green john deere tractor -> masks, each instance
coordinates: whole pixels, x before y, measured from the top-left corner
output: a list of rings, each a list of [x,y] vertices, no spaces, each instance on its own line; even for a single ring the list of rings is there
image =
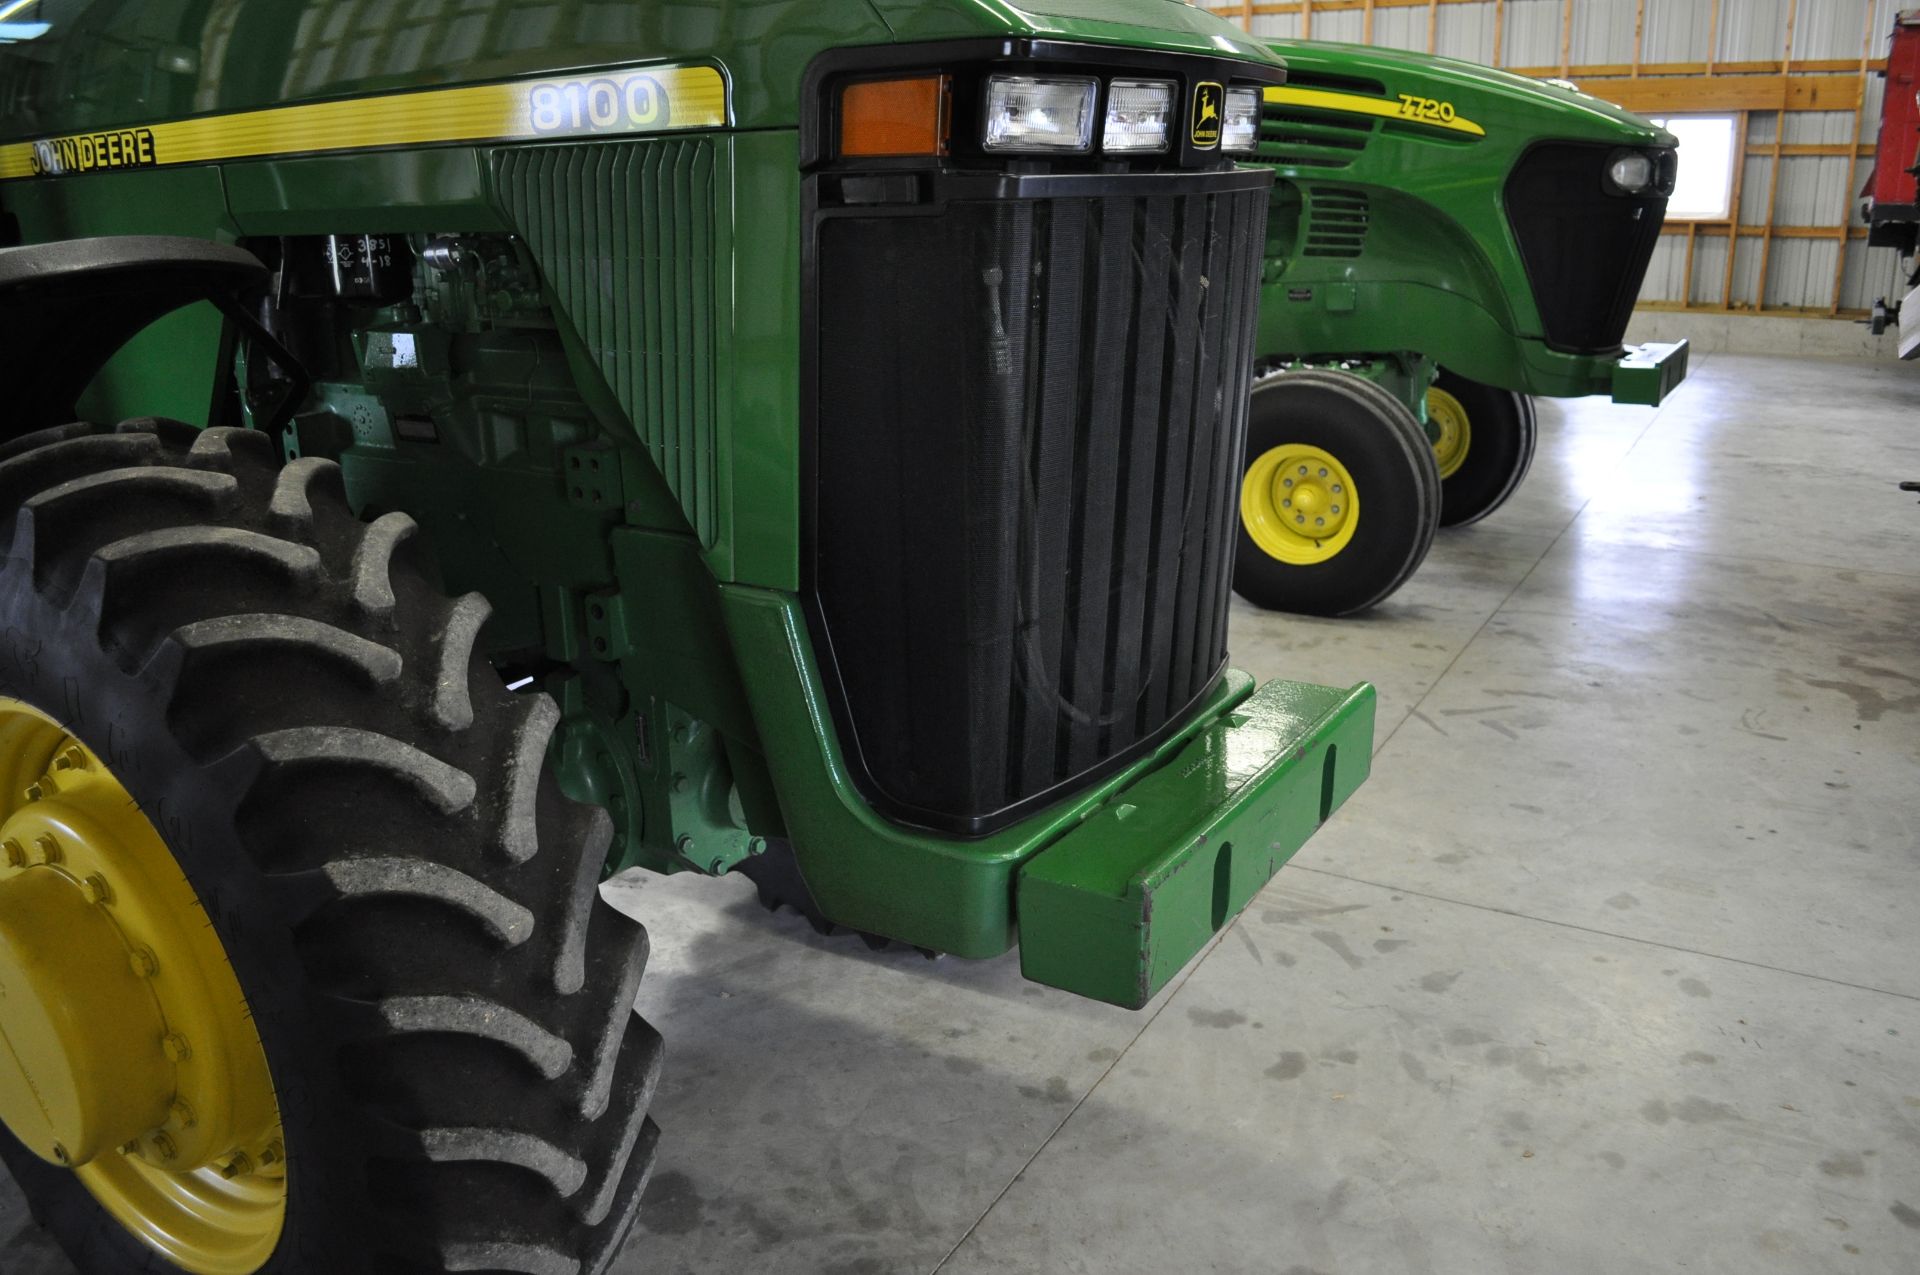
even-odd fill
[[[1622,338],[1658,235],[1677,162],[1673,136],[1642,119],[1573,89],[1446,58],[1314,41],[1271,44],[1290,66],[1287,84],[1266,89],[1258,159],[1278,172],[1267,236],[1258,351],[1234,588],[1261,607],[1323,615],[1350,615],[1382,601],[1414,574],[1439,527],[1471,523],[1497,509],[1522,482],[1535,451],[1533,396],[1611,395],[1615,402],[1655,405],[1686,376],[1686,344],[1622,348]]]
[[[632,1012],[647,936],[597,893],[610,872],[737,872],[818,922],[972,959],[1019,949],[1029,979],[1132,1008],[1154,996],[1352,793],[1368,772],[1374,692],[1254,681],[1226,664],[1227,612],[1271,170],[1243,165],[1282,62],[1211,16],[1168,0],[740,0],[712,6],[519,0],[26,0],[0,17],[0,359],[11,399],[0,440],[0,1155],[58,1241],[88,1273],[599,1272],[627,1235],[652,1158],[660,1038]]]

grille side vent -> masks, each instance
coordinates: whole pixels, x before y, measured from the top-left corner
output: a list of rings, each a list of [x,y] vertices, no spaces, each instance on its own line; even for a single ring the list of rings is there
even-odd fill
[[[1370,221],[1369,199],[1365,191],[1347,188],[1315,187],[1306,191],[1306,212],[1302,255],[1309,257],[1334,258],[1354,258],[1362,255]]]
[[[714,287],[714,213],[723,178],[716,176],[717,156],[711,140],[504,148],[495,159],[501,197],[539,266],[704,545],[714,545],[718,534],[716,407],[717,298]]]
[[[1263,108],[1260,130],[1259,151],[1254,161],[1282,168],[1333,170],[1348,168],[1368,146],[1375,129],[1373,120],[1368,117],[1282,105],[1269,105]]]

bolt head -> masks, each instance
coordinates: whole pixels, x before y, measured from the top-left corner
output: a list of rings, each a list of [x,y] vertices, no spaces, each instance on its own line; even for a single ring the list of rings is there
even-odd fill
[[[184,1129],[190,1129],[196,1126],[197,1117],[192,1107],[183,1099],[176,1098],[172,1104],[170,1110],[172,1121]]]
[[[158,974],[158,963],[157,958],[150,948],[142,946],[131,950],[129,958],[130,966],[135,975],[142,978],[151,978]]]
[[[88,876],[82,883],[81,888],[88,902],[95,905],[104,905],[111,902],[113,895],[105,876],[96,873]]]
[[[71,1155],[64,1145],[56,1143],[52,1149],[54,1159],[63,1166],[71,1167],[72,1162]]]
[[[28,786],[24,793],[27,803],[42,801],[46,795],[45,787],[41,784],[37,783]]]
[[[178,1033],[170,1033],[162,1040],[162,1052],[169,1061],[177,1064],[188,1060],[192,1054],[190,1044],[184,1036]]]
[[[245,1151],[236,1149],[228,1154],[219,1165],[219,1170],[223,1178],[229,1180],[245,1176],[253,1172],[254,1166],[252,1159]]]
[[[3,861],[5,866],[13,868],[24,868],[27,863],[27,853],[24,846],[19,841],[12,839],[8,839],[0,844],[0,861]]]
[[[58,842],[51,835],[41,835],[35,839],[34,846],[42,861],[47,864],[56,864],[62,861],[63,854]]]
[[[149,1140],[149,1144],[154,1153],[163,1161],[171,1161],[177,1158],[178,1150],[177,1145],[169,1134],[163,1131],[152,1134]]]
[[[285,1157],[284,1144],[276,1138],[261,1150],[260,1163],[264,1166],[270,1166],[283,1161]]]

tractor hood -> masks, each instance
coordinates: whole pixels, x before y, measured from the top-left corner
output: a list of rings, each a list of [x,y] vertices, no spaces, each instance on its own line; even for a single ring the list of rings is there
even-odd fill
[[[868,0],[900,41],[986,35],[1027,35],[1064,40],[1126,45],[1163,51],[1232,56],[1269,64],[1277,60],[1262,42],[1250,38],[1234,24],[1182,0],[935,0]]]
[[[1292,84],[1305,86],[1324,82],[1350,92],[1374,89],[1389,99],[1404,94],[1451,105],[1462,116],[1498,122],[1504,130],[1516,130],[1538,136],[1633,145],[1673,146],[1676,139],[1651,122],[1589,93],[1474,63],[1413,52],[1320,41],[1268,41],[1268,47],[1288,63]]]

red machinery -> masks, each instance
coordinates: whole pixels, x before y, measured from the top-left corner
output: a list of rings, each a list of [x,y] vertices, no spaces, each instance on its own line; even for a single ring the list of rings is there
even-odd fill
[[[1874,164],[1862,193],[1862,214],[1869,227],[1869,246],[1893,246],[1909,257],[1920,247],[1920,100],[1920,10],[1905,10],[1896,15],[1885,75],[1886,85]],[[1890,304],[1883,298],[1874,303],[1871,323],[1876,335],[1897,320],[1900,326],[1900,356],[1905,360],[1920,354],[1920,299],[1920,261],[1916,263],[1907,280],[1911,290],[1901,302]]]

